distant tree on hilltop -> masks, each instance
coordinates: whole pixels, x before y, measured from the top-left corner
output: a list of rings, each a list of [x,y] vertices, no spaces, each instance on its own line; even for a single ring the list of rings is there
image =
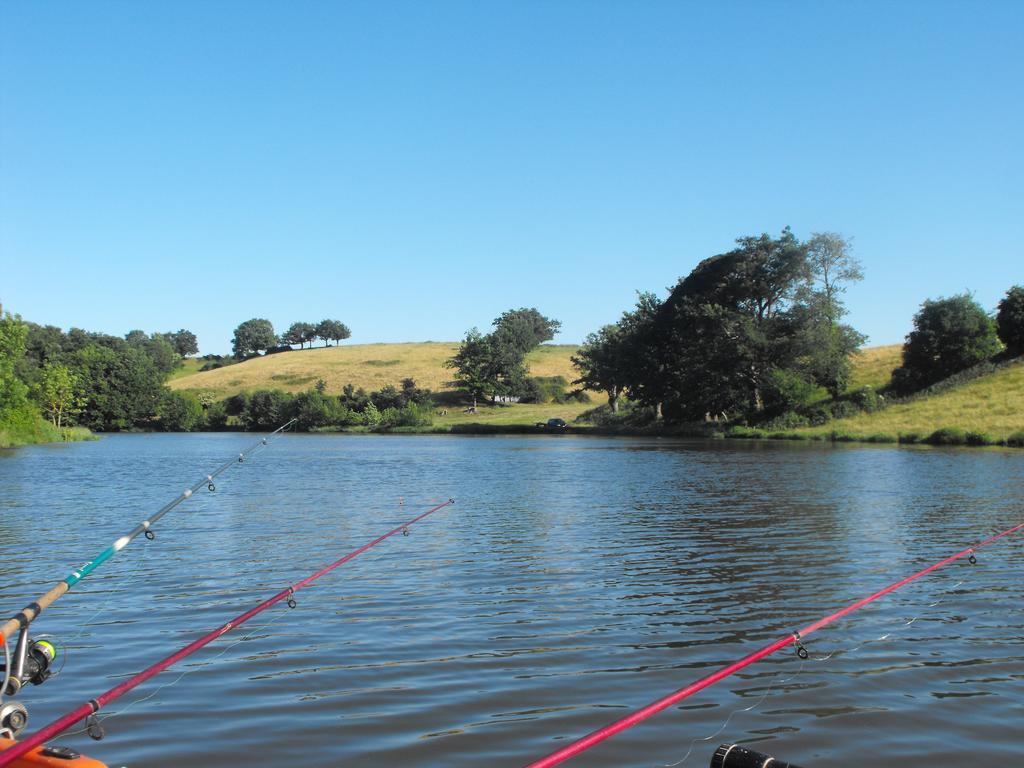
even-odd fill
[[[294,322],[281,337],[281,341],[286,344],[299,344],[301,349],[308,340],[310,343],[315,336],[315,328],[311,323],[301,322]]]
[[[335,341],[335,345],[342,340],[350,338],[351,334],[350,330],[345,324],[337,320],[324,319],[315,327],[315,336],[324,340],[326,347],[329,341]]]
[[[232,345],[234,356],[246,356],[258,354],[275,346],[279,341],[270,321],[262,318],[254,318],[241,323],[235,330]]]

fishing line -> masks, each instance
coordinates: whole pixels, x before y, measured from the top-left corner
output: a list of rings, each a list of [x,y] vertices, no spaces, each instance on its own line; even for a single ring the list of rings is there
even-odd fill
[[[643,721],[663,710],[689,697],[769,655],[791,645],[795,647],[800,658],[806,658],[809,654],[802,641],[809,635],[886,595],[955,561],[967,556],[972,565],[976,563],[975,551],[1024,529],[1022,522],[897,581],[865,597],[815,621],[724,667],[605,726],[543,757],[528,764],[527,768],[550,768]]]
[[[213,480],[236,463],[244,463],[245,459],[255,454],[275,437],[296,423],[296,419],[292,419],[239,454],[199,480],[127,534],[119,538],[92,560],[70,574],[24,608],[0,627],[0,639],[7,639],[17,631],[26,629],[43,611],[96,569],[123,549],[141,534],[151,541],[156,537],[152,526],[165,515],[205,486],[211,493],[217,489]]]
[[[215,640],[281,601],[286,601],[290,609],[297,605],[294,595],[298,591],[392,536],[407,531],[409,527],[441,509],[454,504],[454,499],[450,499],[397,526],[307,577],[286,588],[162,660],[95,698],[83,704],[24,740],[0,752],[0,768],[10,765],[15,760],[86,718],[90,718],[103,707]]]

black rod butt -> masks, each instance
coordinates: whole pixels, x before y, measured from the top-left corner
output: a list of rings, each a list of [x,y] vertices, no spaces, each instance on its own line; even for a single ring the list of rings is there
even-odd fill
[[[769,755],[734,745],[723,744],[718,747],[711,759],[710,768],[801,768],[794,764],[781,761]]]

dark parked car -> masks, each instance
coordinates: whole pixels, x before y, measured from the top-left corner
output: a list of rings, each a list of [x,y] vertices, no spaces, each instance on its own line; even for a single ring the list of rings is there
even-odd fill
[[[546,422],[537,422],[536,427],[552,430],[564,430],[567,426],[566,422],[560,418],[552,418]]]

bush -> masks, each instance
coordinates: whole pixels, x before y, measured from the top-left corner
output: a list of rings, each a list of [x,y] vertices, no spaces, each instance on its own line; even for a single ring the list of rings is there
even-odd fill
[[[206,410],[205,419],[206,417],[206,425],[209,429],[220,430],[226,427],[228,419],[228,415],[224,400],[220,401],[211,404]]]
[[[808,403],[815,390],[815,385],[796,372],[783,369],[774,369],[769,373],[764,391],[764,404],[766,412],[779,414],[801,408]]]
[[[278,390],[262,390],[254,393],[250,396],[247,406],[241,418],[247,430],[262,431],[271,431],[282,425],[288,418],[292,397]]]
[[[613,412],[609,405],[605,404],[585,411],[574,420],[578,423],[589,423],[603,427],[625,427],[632,428],[645,427],[653,424],[658,421],[655,409],[638,405],[630,402],[624,402],[618,412]]]
[[[870,386],[866,386],[848,394],[849,401],[856,406],[859,410],[870,413],[881,409],[884,405],[884,397],[880,395]]]
[[[833,403],[828,407],[833,417],[837,419],[848,418],[855,416],[860,413],[860,409],[854,403],[847,400],[841,400]]]
[[[811,425],[809,419],[805,415],[792,411],[788,411],[760,425],[762,429],[772,432],[782,430],[788,430],[806,427]]]
[[[964,445],[968,439],[963,429],[949,427],[936,430],[927,437],[925,441],[932,445]]]
[[[1024,448],[1024,431],[1017,431],[1009,435],[1006,441],[1007,446],[1018,447]]]
[[[995,441],[990,434],[979,432],[967,431],[965,437],[965,441],[967,445],[976,446],[982,446],[995,444]]]
[[[998,335],[1010,354],[1017,355],[1024,354],[1024,286],[1013,286],[1008,291],[1005,297],[999,302],[996,319]]]

